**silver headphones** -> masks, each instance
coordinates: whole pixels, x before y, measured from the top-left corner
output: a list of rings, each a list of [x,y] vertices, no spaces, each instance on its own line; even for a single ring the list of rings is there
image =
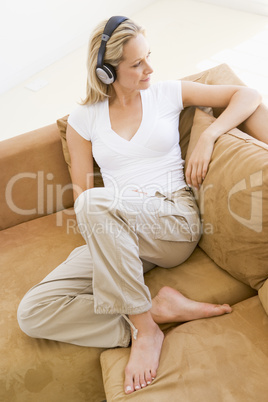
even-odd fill
[[[96,73],[101,82],[108,85],[114,82],[116,78],[116,73],[115,68],[111,65],[107,63],[103,63],[106,49],[106,45],[112,34],[117,27],[123,22],[129,18],[121,16],[112,16],[108,21],[105,26],[102,36],[102,39],[98,54],[97,61]]]

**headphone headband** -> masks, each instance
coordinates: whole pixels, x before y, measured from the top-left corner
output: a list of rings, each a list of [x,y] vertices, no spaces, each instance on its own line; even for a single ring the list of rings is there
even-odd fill
[[[122,16],[112,16],[107,22],[104,29],[103,34],[109,36],[110,39],[110,37],[116,28],[123,22],[129,18]]]
[[[112,34],[117,27],[123,22],[129,18],[121,16],[113,16],[108,20],[106,24],[102,35],[102,39],[98,54],[97,61],[97,65],[96,72],[98,77],[103,83],[108,84],[114,82],[115,78],[115,72],[112,66],[107,64],[103,64],[105,52],[106,50],[106,45]]]

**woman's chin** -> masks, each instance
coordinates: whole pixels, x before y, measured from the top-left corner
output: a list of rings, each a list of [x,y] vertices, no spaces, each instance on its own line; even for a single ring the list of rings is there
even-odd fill
[[[145,80],[141,80],[140,83],[141,86],[143,90],[144,89],[149,87],[151,82],[150,78],[149,78]]]

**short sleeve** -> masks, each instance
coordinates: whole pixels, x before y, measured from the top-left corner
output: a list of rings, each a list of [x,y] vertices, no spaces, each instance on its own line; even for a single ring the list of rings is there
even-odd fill
[[[91,141],[92,131],[93,121],[94,119],[92,115],[91,106],[85,105],[79,105],[78,107],[71,112],[68,118],[68,124],[80,135],[85,139],[88,141]]]
[[[167,81],[162,81],[160,84],[160,92],[161,92],[160,96],[166,98],[166,99],[170,104],[173,107],[180,113],[183,109],[182,93],[181,82],[180,80],[169,80]]]

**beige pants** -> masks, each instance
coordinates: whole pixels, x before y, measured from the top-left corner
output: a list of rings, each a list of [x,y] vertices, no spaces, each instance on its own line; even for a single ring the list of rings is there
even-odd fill
[[[53,271],[40,283],[32,288],[24,297],[18,309],[18,321],[21,328],[29,336],[56,340],[84,346],[106,347],[127,346],[130,340],[130,327],[122,315],[143,313],[151,309],[151,299],[149,290],[144,282],[143,273],[157,265],[167,268],[180,264],[188,258],[195,248],[200,237],[201,229],[198,210],[190,188],[182,189],[168,195],[157,194],[153,197],[138,196],[125,198],[117,197],[104,188],[93,188],[82,193],[75,202],[75,210],[80,230],[87,244],[75,249],[65,261]]]

